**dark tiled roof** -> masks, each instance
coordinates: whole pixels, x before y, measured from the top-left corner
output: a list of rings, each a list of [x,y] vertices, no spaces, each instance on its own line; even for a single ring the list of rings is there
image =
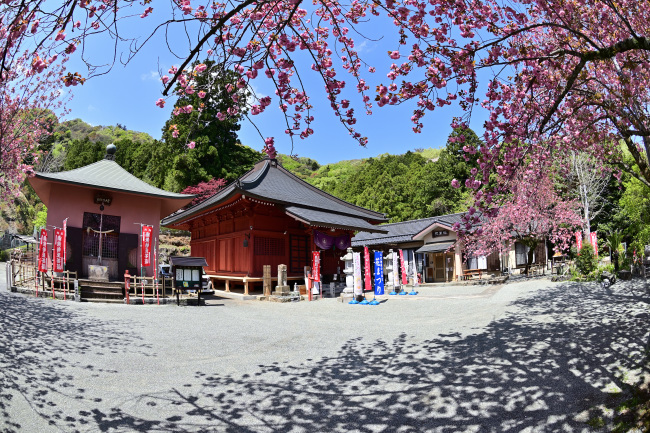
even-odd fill
[[[415,251],[418,253],[433,252],[444,252],[448,250],[456,242],[452,241],[450,242],[440,242],[428,244],[424,245]]]
[[[178,199],[192,199],[192,195],[180,194],[166,191],[152,186],[134,176],[124,169],[114,161],[104,159],[92,164],[72,170],[54,173],[36,173],[35,177],[41,179],[86,186],[96,187],[109,190],[127,192],[152,196],[156,197]]]
[[[170,256],[169,259],[171,265],[176,267],[180,266],[181,267],[187,267],[194,266],[207,267],[208,265],[206,259],[203,257],[179,256]]]
[[[215,195],[201,203],[184,211],[177,213],[166,218],[162,221],[163,225],[174,224],[192,216],[200,214],[209,209],[218,205],[234,195],[239,194],[296,208],[309,209],[315,212],[320,211],[341,216],[356,217],[367,221],[380,222],[386,221],[385,215],[352,204],[328,194],[297,177],[285,169],[274,160],[265,159],[256,164],[254,168],[236,181],[231,183]],[[331,220],[329,224],[345,226],[340,218],[338,222]],[[313,214],[309,214],[317,220],[322,216],[317,217]]]
[[[356,234],[352,239],[352,246],[404,243],[413,240],[413,237],[435,223],[439,223],[451,227],[457,222],[461,223],[464,213],[452,214],[421,219],[381,225],[377,227],[389,231],[385,234],[380,234],[363,231]]]
[[[298,220],[313,226],[331,228],[338,228],[381,233],[387,232],[379,226],[375,226],[369,223],[365,220],[361,218],[353,216],[339,214],[294,206],[287,206],[285,209],[287,214]]]

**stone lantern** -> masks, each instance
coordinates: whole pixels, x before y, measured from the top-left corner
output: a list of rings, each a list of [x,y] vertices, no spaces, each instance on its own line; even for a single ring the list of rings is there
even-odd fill
[[[345,266],[343,272],[345,275],[345,287],[343,291],[340,296],[340,300],[343,302],[351,301],[354,297],[354,279],[353,252],[352,248],[347,248],[347,253],[339,259],[345,262]]]

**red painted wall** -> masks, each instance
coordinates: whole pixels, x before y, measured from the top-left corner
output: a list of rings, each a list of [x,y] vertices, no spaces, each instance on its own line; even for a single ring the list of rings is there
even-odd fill
[[[304,236],[308,238],[306,246],[310,259],[303,264],[311,265],[311,252],[316,248],[313,243],[312,230],[284,213],[283,208],[244,201],[216,212],[204,215],[191,221],[191,255],[205,257],[208,263],[207,272],[220,275],[262,277],[263,265],[271,265],[272,275],[277,276],[277,265],[287,264],[290,276],[303,276],[303,268],[291,270],[291,237]],[[338,267],[344,267],[338,259],[345,253],[339,250],[322,252],[322,274],[335,274]],[[330,233],[337,236],[347,232],[338,230]]]
[[[53,183],[51,187],[47,219],[48,231],[48,240],[53,238],[53,226],[62,227],[64,218],[68,218],[68,227],[81,229],[83,221],[83,212],[100,213],[99,205],[94,203],[95,193],[100,190],[90,188],[65,184]],[[104,191],[103,195],[110,195],[112,199],[111,206],[105,206],[104,214],[121,216],[120,233],[140,234],[140,223],[153,226],[152,239],[158,239],[160,218],[160,199],[132,194]],[[153,266],[146,267],[146,276],[153,276]],[[140,268],[140,254],[138,254],[137,265]],[[118,254],[124,254],[121,250]]]

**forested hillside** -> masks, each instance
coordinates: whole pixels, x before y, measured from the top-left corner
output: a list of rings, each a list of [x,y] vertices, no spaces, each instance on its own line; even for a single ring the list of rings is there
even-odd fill
[[[463,158],[460,145],[456,143],[448,143],[444,149],[420,149],[400,155],[383,154],[377,157],[360,160],[347,160],[321,166],[315,161],[308,158],[292,159],[284,155],[278,156],[284,167],[320,189],[354,204],[385,213],[391,222],[396,222],[463,211],[467,209],[467,193],[464,186],[464,181],[475,164]],[[462,133],[467,141],[479,139],[473,131],[467,130]],[[461,187],[457,189],[451,188],[451,182],[454,178],[460,181]]]
[[[145,133],[129,130],[125,125],[107,126],[92,126],[79,119],[53,123],[52,134],[40,145],[41,157],[35,168],[39,171],[54,172],[74,169],[103,159],[107,144],[114,143],[117,147],[116,162],[132,174],[155,186],[177,192],[182,191],[202,195],[214,193],[215,189],[239,177],[265,155],[235,141],[234,126],[230,126],[231,131],[208,131],[207,135],[194,134],[191,148],[170,134],[163,133],[163,140],[156,140]],[[283,166],[301,178],[329,193],[352,203],[384,213],[394,222],[465,210],[467,205],[464,187],[456,189],[450,187],[451,180],[457,178],[462,181],[467,177],[470,168],[453,144],[443,149],[419,149],[400,155],[386,154],[362,160],[349,160],[323,165],[310,158],[292,158],[286,155],[277,156]],[[47,212],[27,183],[14,203],[3,203],[1,209],[0,232],[9,229],[22,233],[31,233],[34,227],[44,224]],[[231,137],[216,146],[210,145],[209,137],[213,135]],[[469,139],[477,139],[473,132],[467,131]],[[176,118],[174,124],[178,129],[180,123]],[[170,131],[170,125],[166,125],[164,131]]]

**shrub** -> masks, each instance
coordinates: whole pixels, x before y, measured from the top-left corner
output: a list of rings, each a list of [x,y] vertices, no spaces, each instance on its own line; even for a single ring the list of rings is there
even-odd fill
[[[613,264],[609,264],[603,265],[601,264],[587,276],[587,279],[591,281],[601,281],[602,275],[605,271],[613,275],[615,273],[614,270],[614,266]]]
[[[0,262],[5,262],[9,260],[9,252],[6,250],[0,250]]]
[[[597,260],[595,256],[593,248],[591,244],[587,242],[585,242],[580,250],[580,253],[577,257],[575,263],[577,269],[582,275],[587,276],[593,272],[597,267]]]

